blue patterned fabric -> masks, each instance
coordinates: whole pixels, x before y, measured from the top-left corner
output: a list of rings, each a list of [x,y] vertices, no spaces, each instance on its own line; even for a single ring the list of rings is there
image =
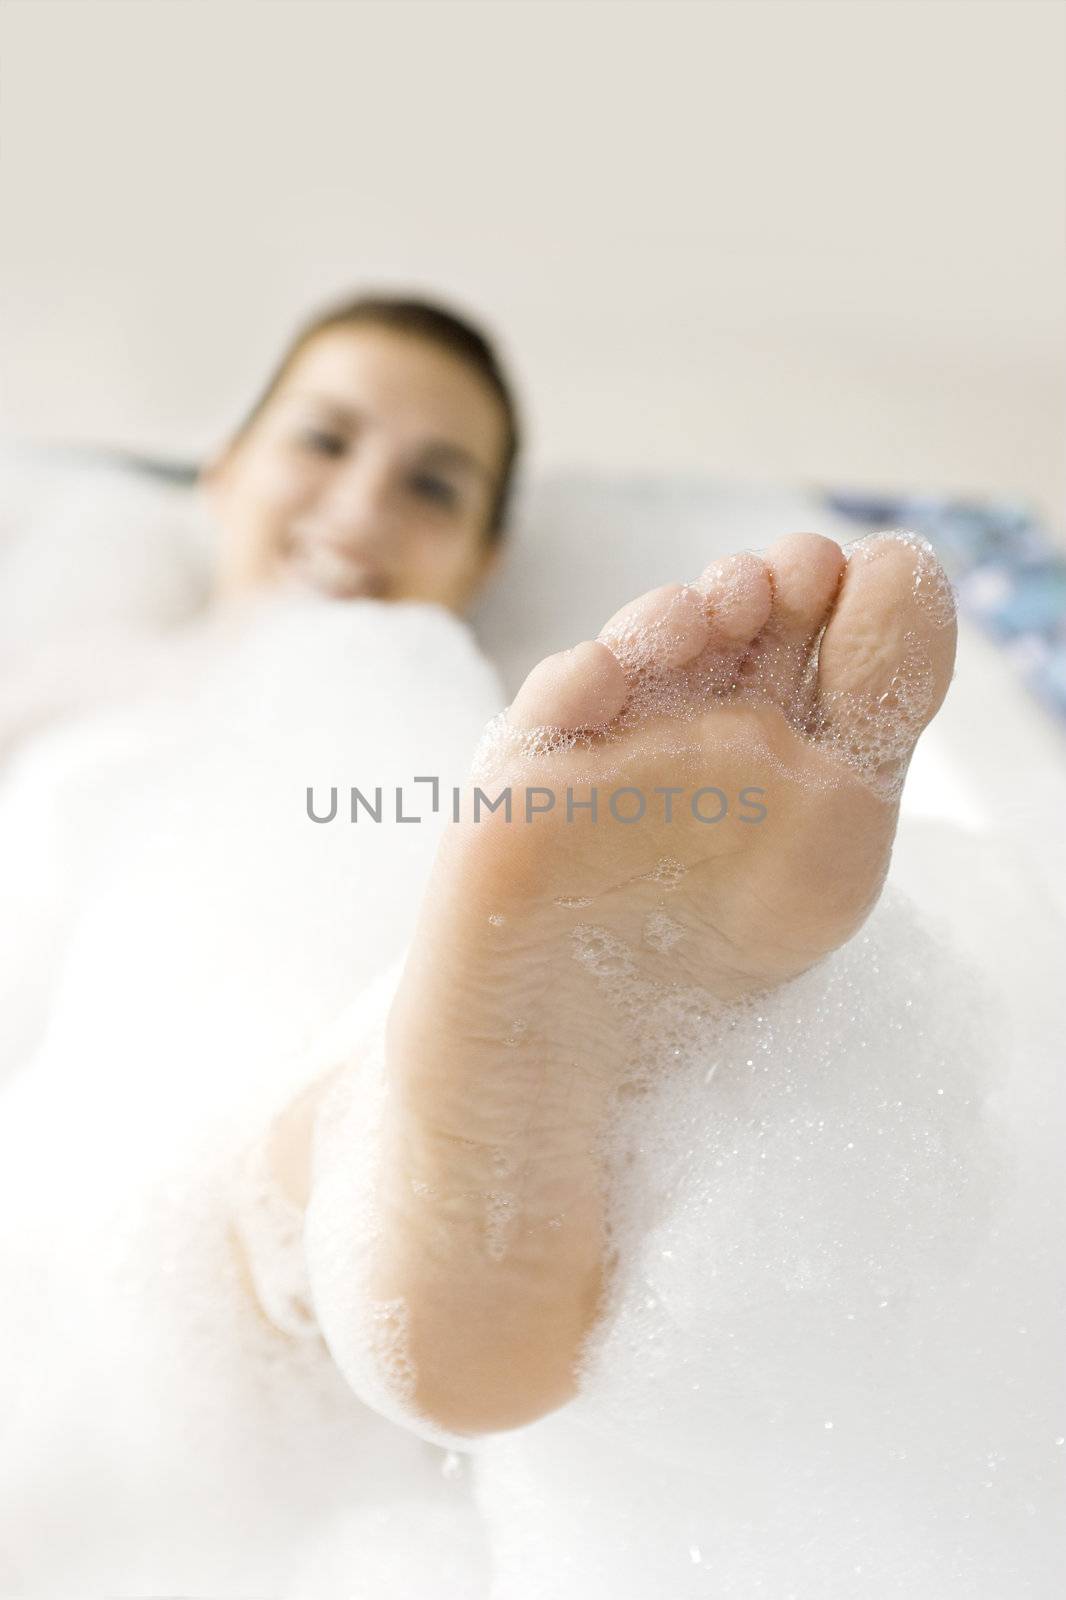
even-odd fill
[[[1001,642],[1026,684],[1066,724],[1066,556],[1027,506],[1009,501],[971,502],[940,497],[875,495],[832,489],[824,494],[828,507],[852,520],[877,529],[905,528],[929,539],[955,587],[960,611]]]

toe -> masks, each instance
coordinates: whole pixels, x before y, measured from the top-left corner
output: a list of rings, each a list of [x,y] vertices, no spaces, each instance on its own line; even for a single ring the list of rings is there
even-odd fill
[[[586,641],[569,650],[544,658],[527,676],[508,712],[508,721],[515,728],[528,729],[550,727],[572,730],[604,728],[622,712],[628,696],[628,686],[624,670],[610,649],[601,641]]]
[[[704,570],[694,587],[704,598],[709,622],[709,644],[716,650],[746,650],[757,633],[765,626],[771,611],[772,589],[770,575],[764,560],[750,552],[743,552],[714,562]]]
[[[770,571],[773,588],[773,603],[767,631],[778,637],[789,637],[809,641],[820,629],[839,587],[846,563],[844,553],[834,540],[815,533],[803,532],[784,535],[766,553],[766,563]]]
[[[841,582],[846,563],[842,549],[833,540],[817,534],[804,532],[785,535],[770,547],[765,557],[772,584],[772,605],[769,618],[756,644],[759,675],[767,691],[790,713],[805,721],[814,692],[813,673],[809,670],[813,645],[822,629]]]
[[[692,589],[675,583],[651,591],[617,612],[602,629],[599,636],[629,673],[655,665],[676,669],[692,659],[705,647],[710,631],[702,596]]]
[[[911,535],[887,534],[863,539],[848,548],[844,577],[818,649],[817,694],[811,730],[852,748],[885,752],[887,763],[909,753],[918,735],[942,703],[953,673],[956,635],[955,608],[950,584],[928,543]]]

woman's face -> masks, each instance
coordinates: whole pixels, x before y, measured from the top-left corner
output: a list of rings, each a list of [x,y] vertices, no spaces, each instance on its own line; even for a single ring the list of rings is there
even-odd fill
[[[502,471],[507,429],[502,405],[478,374],[457,357],[416,336],[370,325],[329,329],[317,335],[300,351],[252,426],[204,473],[204,486],[222,530],[217,589],[226,597],[269,586],[300,585],[334,597],[434,601],[461,614],[483,582],[498,553],[487,541],[486,530]]]

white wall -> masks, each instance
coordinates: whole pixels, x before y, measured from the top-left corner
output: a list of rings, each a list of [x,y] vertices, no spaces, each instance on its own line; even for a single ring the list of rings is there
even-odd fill
[[[0,9],[0,214],[3,237],[0,427],[37,436],[101,439],[179,450],[207,447],[246,402],[294,322],[326,296],[370,282],[442,291],[482,314],[502,333],[528,398],[536,461],[1023,494],[1061,526],[1066,522],[1066,245],[1065,6],[1040,0],[780,0],[601,3],[379,3],[201,0],[8,0]]]

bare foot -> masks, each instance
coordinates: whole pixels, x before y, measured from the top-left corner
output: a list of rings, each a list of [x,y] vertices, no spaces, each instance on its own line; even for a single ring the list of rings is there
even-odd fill
[[[491,802],[510,789],[510,816],[466,798],[466,818],[447,830],[389,1024],[387,1047],[393,1109],[387,1207],[394,1222],[375,1292],[402,1307],[421,1408],[457,1432],[515,1426],[567,1399],[574,1356],[594,1317],[603,1283],[603,1228],[595,1140],[610,1099],[640,1071],[632,1049],[642,1014],[678,1001],[720,1008],[795,977],[854,934],[876,901],[887,870],[903,778],[916,738],[940,705],[951,678],[956,634],[950,588],[927,545],[903,535],[875,536],[843,551],[815,533],[785,536],[762,557],[746,553],[712,565],[695,585],[654,590],[611,619],[597,639],[539,663],[485,741],[476,781]]]

